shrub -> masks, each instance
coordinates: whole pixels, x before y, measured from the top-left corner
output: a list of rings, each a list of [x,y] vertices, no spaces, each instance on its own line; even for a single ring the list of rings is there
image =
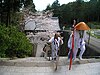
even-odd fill
[[[32,50],[32,46],[29,42],[29,41],[26,37],[24,33],[18,31],[17,27],[13,26],[7,27],[3,25],[4,26],[0,26],[0,57],[12,57],[10,58],[15,57],[22,57],[31,56]]]

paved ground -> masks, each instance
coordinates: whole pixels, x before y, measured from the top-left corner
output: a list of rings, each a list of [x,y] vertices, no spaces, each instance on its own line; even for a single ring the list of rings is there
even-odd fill
[[[100,39],[95,38],[91,36],[90,39],[90,44],[88,46],[96,51],[100,53]]]
[[[63,57],[63,59],[61,56],[59,63],[58,69],[59,70],[55,71],[54,72],[53,65],[50,65],[51,61],[47,61],[46,63],[46,60],[42,58],[26,58],[22,59],[10,60],[0,60],[0,75],[100,75],[100,59],[85,59],[81,61],[80,62],[77,58],[76,62],[75,60],[72,66],[72,69],[70,70],[68,69],[69,67],[68,63],[67,58]],[[8,64],[3,62],[11,62]],[[37,63],[37,65],[33,65],[36,63]],[[62,64],[60,63],[63,62]],[[10,65],[13,64],[15,65]]]
[[[63,66],[59,66],[59,67],[57,71],[54,71],[52,67],[23,67],[9,66],[0,66],[0,75],[100,75],[100,62],[96,63],[81,64],[73,65],[71,70],[68,70],[68,65]]]

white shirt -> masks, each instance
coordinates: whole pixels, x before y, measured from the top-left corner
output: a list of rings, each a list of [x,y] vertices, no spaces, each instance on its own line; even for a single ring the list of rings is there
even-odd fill
[[[53,39],[55,38],[53,37],[48,41],[51,42],[52,47],[53,51],[54,49],[58,49],[60,45],[60,43],[63,44],[63,42],[59,36],[57,41],[57,39]]]
[[[76,49],[76,48],[80,48],[81,46],[85,46],[85,41],[84,41],[86,38],[85,38],[85,35],[83,37],[82,39],[80,38],[79,33],[77,30],[74,32],[74,48]],[[72,49],[72,34],[70,36],[68,41],[68,48]],[[85,33],[84,34],[85,34]]]

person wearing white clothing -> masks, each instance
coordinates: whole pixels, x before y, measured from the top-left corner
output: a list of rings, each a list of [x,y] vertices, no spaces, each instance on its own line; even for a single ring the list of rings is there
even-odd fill
[[[52,59],[55,59],[58,55],[59,46],[62,44],[63,44],[63,40],[62,40],[60,36],[59,38],[59,36],[56,32],[54,36],[55,37],[52,37],[49,41],[50,44],[51,42],[52,54]]]
[[[86,47],[85,49],[85,39],[86,41],[85,35],[85,31],[83,31],[75,30],[74,33],[74,45],[73,56],[73,60],[76,59],[77,53],[79,48],[80,48],[79,59],[82,60],[82,56],[85,51]],[[68,47],[70,50],[68,54],[68,59],[70,57],[70,53],[72,48],[72,34],[71,34],[68,41]],[[81,33],[81,34],[80,35],[80,33]]]
[[[74,42],[73,55],[73,59],[76,59],[76,57],[79,47],[80,49],[81,50],[79,55],[79,59],[82,60],[82,56],[84,53],[86,49],[85,46],[85,40],[87,40],[86,33],[85,29],[86,30],[89,30],[90,28],[83,22],[78,23],[74,28],[74,31],[71,32],[74,34]],[[70,49],[68,55],[68,59],[70,57],[70,53],[72,48],[72,34],[71,34],[68,41],[68,45],[69,49]]]
[[[81,50],[79,55],[79,59],[82,60],[82,56],[86,49],[85,47],[85,43],[84,38],[81,38],[80,41],[80,50]]]

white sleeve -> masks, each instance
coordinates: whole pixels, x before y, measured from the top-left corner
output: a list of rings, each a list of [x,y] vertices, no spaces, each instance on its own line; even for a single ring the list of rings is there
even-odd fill
[[[63,44],[63,40],[61,38],[61,44]]]
[[[59,37],[58,37],[60,45],[64,44],[63,43],[63,40]]]
[[[68,42],[68,48],[72,49],[71,48],[71,36],[73,35],[70,35]]]
[[[61,39],[60,38],[61,42],[61,46],[63,44],[63,40]]]
[[[54,38],[53,36],[49,41],[50,42],[52,42]]]

